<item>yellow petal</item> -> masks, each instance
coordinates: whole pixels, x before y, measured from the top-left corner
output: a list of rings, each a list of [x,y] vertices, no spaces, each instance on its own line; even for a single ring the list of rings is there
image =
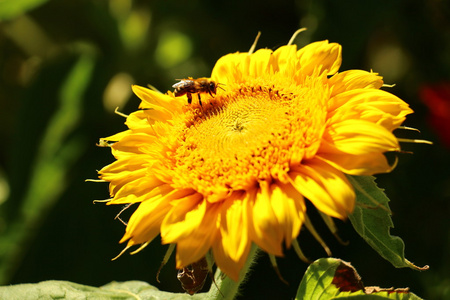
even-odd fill
[[[113,142],[115,142],[119,141],[126,136],[127,136],[133,131],[129,130],[125,130],[127,131],[120,132],[116,134],[103,138],[101,138],[101,140]]]
[[[177,205],[173,207],[164,219],[161,228],[161,233],[162,243],[166,244],[170,243],[174,243],[189,236],[198,228],[202,221],[206,211],[207,202],[204,200],[202,195],[198,193],[193,193],[195,194],[189,195],[177,203]]]
[[[140,244],[151,241],[159,234],[161,223],[163,219],[171,208],[170,204],[166,201],[164,197],[155,197],[155,198],[142,202],[131,217],[126,228],[126,232],[120,242],[121,243],[129,240],[128,245],[129,246]]]
[[[214,225],[217,221],[221,205],[219,204],[209,204],[208,202],[207,212],[197,230],[196,230],[188,237],[177,241],[176,267],[179,269],[199,260],[206,255],[206,254],[211,248],[219,233],[218,229]]]
[[[155,196],[162,195],[166,194],[173,190],[170,186],[161,182],[154,177],[143,177],[126,183],[117,190],[112,191],[110,192],[115,192],[114,199],[107,204],[122,204],[140,202],[144,201]]]
[[[328,81],[330,86],[333,86],[331,97],[348,90],[359,89],[379,89],[383,84],[382,76],[378,76],[378,73],[369,72],[361,70],[349,70],[333,75]]]
[[[139,159],[135,156],[129,156],[104,167],[99,173],[101,179],[111,182],[110,185],[110,195],[112,196],[116,195],[126,185],[134,186],[135,184],[139,185],[137,189],[130,189],[129,191],[135,192],[139,190],[141,194],[151,191],[154,188],[164,184],[156,176],[150,175],[147,176],[147,168],[142,165],[142,159]],[[122,198],[122,195],[118,196]]]
[[[162,114],[164,119],[168,119],[172,118],[173,114],[178,112],[181,113],[181,109],[183,105],[179,100],[177,100],[173,97],[166,95],[160,93],[137,85],[133,85],[132,88],[133,92],[145,103],[146,108],[152,108],[158,111]]]
[[[256,77],[264,75],[269,71],[269,66],[271,61],[272,55],[272,51],[268,49],[261,49],[248,56],[248,59],[244,73],[245,75],[258,78]]]
[[[183,268],[203,258],[207,253],[211,247],[211,244],[204,243],[200,240],[197,240],[193,238],[188,238],[177,242],[176,263],[176,268],[179,269]]]
[[[358,155],[376,152],[383,152],[400,150],[399,149],[398,141],[392,133],[383,127],[364,120],[349,119],[332,125],[328,127],[324,135],[324,139],[334,145],[338,149],[343,152],[351,154]]]
[[[330,216],[342,219],[345,219],[349,213],[353,211],[355,199],[355,192],[343,173],[324,162],[317,159],[314,159],[307,162],[305,162],[294,171],[288,174],[292,180],[294,186],[299,192],[313,203],[317,209]]]
[[[156,137],[143,133],[132,133],[127,136],[123,137],[120,142],[116,143],[111,147],[113,154],[117,159],[121,159],[123,157],[127,158],[128,156],[138,154],[146,154],[152,151],[152,146],[156,141]]]
[[[171,119],[167,119],[168,114],[163,114],[158,110],[151,108],[144,110],[140,110],[130,114],[127,119],[125,123],[127,126],[135,132],[139,131],[140,132],[144,132],[153,136],[155,132],[155,128],[154,126],[156,121],[163,122],[170,122]]]
[[[125,124],[132,130],[143,130],[147,131],[150,127],[148,121],[147,114],[146,116],[146,111],[142,110],[138,110],[138,111],[131,113],[127,118]]]
[[[339,150],[333,145],[325,141],[323,141],[316,157],[319,159],[323,160],[344,173],[352,175],[374,175],[374,174],[390,172],[394,166],[390,166],[385,155],[380,152],[373,152],[364,154],[356,155],[349,154]]]
[[[211,79],[226,86],[229,85],[229,82],[240,82],[242,79],[242,67],[245,63],[248,57],[248,53],[232,53],[234,54],[229,54],[222,57],[217,61],[214,67],[211,75]]]
[[[278,256],[282,256],[282,250],[281,243],[283,239],[283,233],[279,225],[271,204],[268,184],[265,182],[261,182],[259,190],[253,199],[246,201],[247,206],[248,219],[253,221],[250,225],[250,235],[252,240],[262,249],[267,252]]]
[[[135,173],[145,172],[144,163],[142,159],[138,157],[133,156],[129,156],[119,161],[116,161],[102,168],[99,172],[101,178],[107,181],[120,181],[124,179],[130,179],[130,175],[132,180],[134,177],[138,177],[143,174],[137,174]]]
[[[217,238],[213,246],[213,253],[215,261],[218,267],[222,271],[234,281],[238,281],[239,279],[240,270],[242,269],[246,261],[251,248],[251,244],[249,242],[246,246],[241,257],[236,261],[230,258],[225,250],[221,240]]]
[[[132,245],[144,243],[154,238],[156,231],[160,232],[160,229],[163,218],[167,215],[168,211],[174,206],[170,203],[175,199],[182,199],[188,197],[189,193],[192,193],[192,190],[186,189],[183,190],[165,189],[156,188],[149,193],[147,199],[141,203],[138,208],[133,214],[130,219],[127,226],[125,235],[120,242],[123,242],[130,238],[128,245]],[[162,193],[157,193],[158,189]]]
[[[279,225],[282,230],[285,241],[286,247],[289,248],[292,240],[296,238],[298,235],[303,222],[306,209],[303,197],[291,184],[276,183],[271,185],[271,202],[273,210],[278,221]]]
[[[279,72],[284,73],[288,70],[295,70],[296,65],[297,61],[297,46],[295,45],[286,45],[288,46],[283,46],[277,49],[273,54],[273,68],[274,72]]]
[[[328,108],[330,121],[328,122],[332,123],[351,118],[354,119],[361,119],[369,121],[373,123],[379,124],[391,131],[399,126],[404,120],[406,115],[413,112],[405,102],[399,98],[385,91],[370,89],[357,89],[344,92],[330,99]]]
[[[236,262],[240,260],[251,241],[249,240],[248,227],[249,226],[243,198],[244,198],[244,192],[235,192],[230,198],[226,200],[221,209],[220,216],[220,224],[219,226],[222,239],[223,250],[229,258]]]
[[[323,73],[325,70],[327,75],[332,75],[336,73],[339,69],[342,61],[341,53],[342,49],[340,45],[336,43],[328,43],[328,41],[321,41],[312,43],[298,50],[297,54],[300,64],[302,73],[309,75],[313,74],[314,70],[317,68],[321,70]]]

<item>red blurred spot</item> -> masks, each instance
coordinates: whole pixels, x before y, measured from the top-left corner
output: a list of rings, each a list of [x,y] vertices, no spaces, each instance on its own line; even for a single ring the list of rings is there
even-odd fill
[[[425,103],[429,110],[428,122],[429,122],[431,126],[437,133],[442,142],[446,147],[450,148],[450,82],[445,82],[438,84],[425,86],[421,88],[420,94],[421,100]]]

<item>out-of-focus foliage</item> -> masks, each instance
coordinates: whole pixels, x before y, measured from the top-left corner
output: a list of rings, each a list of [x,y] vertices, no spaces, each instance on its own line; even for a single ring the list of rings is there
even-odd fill
[[[0,20],[7,20],[12,19],[21,15],[43,4],[49,0],[4,0],[0,2]]]
[[[99,286],[112,281],[142,280],[166,291],[182,291],[177,281],[173,259],[160,273],[160,283],[156,283],[156,274],[166,248],[155,241],[142,252],[134,256],[125,255],[113,262],[109,261],[123,249],[117,243],[124,231],[124,226],[113,218],[122,208],[91,203],[95,199],[108,198],[107,186],[99,183],[85,183],[83,179],[96,177],[95,170],[113,161],[109,150],[95,147],[97,139],[125,129],[124,120],[113,112],[117,106],[124,114],[135,110],[139,102],[131,93],[130,84],[151,85],[165,93],[178,78],[209,76],[215,61],[226,53],[248,51],[258,31],[262,32],[258,47],[274,49],[286,43],[297,28],[309,28],[296,41],[300,45],[317,40],[327,39],[343,45],[343,70],[355,68],[379,72],[388,84],[396,84],[390,91],[408,102],[416,112],[406,120],[406,125],[419,128],[423,133],[396,131],[398,137],[431,139],[436,145],[404,145],[404,149],[415,154],[401,154],[398,166],[392,174],[380,176],[377,181],[389,197],[395,228],[390,231],[406,242],[406,256],[418,265],[430,265],[430,271],[419,272],[408,269],[395,269],[368,246],[347,223],[338,223],[341,237],[351,243],[347,247],[337,243],[310,206],[308,211],[316,227],[336,256],[353,263],[368,285],[407,287],[426,299],[442,299],[450,296],[450,230],[449,150],[441,141],[440,131],[429,125],[428,112],[442,112],[441,118],[448,118],[449,111],[436,108],[431,101],[422,102],[420,90],[450,83],[450,3],[437,0],[301,1],[214,1],[74,0],[54,1],[32,0],[1,0],[0,5],[0,159],[0,279],[2,284],[30,283],[47,280],[66,280],[86,285]],[[295,297],[297,287],[307,266],[289,249],[285,258],[278,259],[281,274],[291,285],[284,285],[270,266],[269,259],[262,255],[243,291],[242,300],[261,297],[284,299]],[[326,255],[307,232],[302,232],[299,238],[303,251],[312,260]],[[450,103],[445,97],[437,103]]]

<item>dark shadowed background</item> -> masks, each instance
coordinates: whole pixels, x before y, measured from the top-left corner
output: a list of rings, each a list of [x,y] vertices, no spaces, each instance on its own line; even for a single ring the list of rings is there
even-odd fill
[[[401,154],[399,166],[390,174],[379,176],[378,183],[390,197],[395,227],[390,233],[400,236],[406,244],[406,257],[419,266],[430,265],[430,271],[419,272],[408,269],[396,269],[377,254],[355,233],[350,223],[337,221],[341,237],[351,243],[347,247],[337,243],[310,206],[308,210],[315,225],[336,256],[353,263],[366,285],[409,287],[416,294],[427,299],[450,299],[450,17],[450,3],[442,0],[375,0],[363,1],[303,0],[219,1],[193,0],[188,1],[88,0],[3,0],[0,4],[0,284],[32,283],[52,279],[97,286],[113,281],[144,280],[163,290],[181,292],[172,258],[160,274],[161,283],[156,283],[156,273],[167,247],[156,240],[134,257],[127,254],[115,261],[110,261],[124,248],[118,242],[124,232],[124,225],[114,218],[122,207],[93,204],[93,200],[109,198],[107,184],[83,182],[88,178],[96,178],[96,171],[114,160],[108,149],[95,147],[97,139],[125,130],[124,119],[113,112],[116,107],[126,114],[136,110],[140,100],[131,94],[130,84],[151,85],[164,92],[170,89],[176,78],[209,76],[216,60],[227,53],[248,51],[258,31],[263,32],[257,47],[274,49],[287,43],[294,32],[301,27],[309,28],[296,41],[301,46],[313,41],[328,39],[343,45],[343,62],[341,70],[354,69],[372,70],[381,74],[387,84],[395,84],[389,91],[405,100],[416,112],[406,120],[405,125],[420,129],[421,133],[398,131],[397,136],[431,140],[435,145],[406,144],[403,148],[415,154]],[[239,299],[292,299],[307,266],[290,249],[278,261],[281,273],[290,285],[284,285],[272,269],[267,255],[262,254]],[[302,231],[298,239],[306,255],[313,260],[326,255],[308,232]]]

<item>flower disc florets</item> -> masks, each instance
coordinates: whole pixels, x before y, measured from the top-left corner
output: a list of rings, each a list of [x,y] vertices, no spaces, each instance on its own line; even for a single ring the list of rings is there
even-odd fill
[[[303,158],[313,157],[319,146],[326,120],[326,104],[324,100],[329,97],[330,91],[322,82],[323,76],[315,78],[320,83],[308,82],[301,86],[291,84],[284,78],[273,78],[253,80],[240,84],[229,84],[226,91],[217,96],[201,110],[197,107],[194,112],[200,112],[200,116],[195,123],[179,134],[179,138],[172,147],[168,145],[171,161],[166,163],[173,165],[173,181],[176,188],[191,187],[210,200],[217,199],[218,194],[229,195],[234,191],[258,188],[259,182],[286,181],[286,176],[293,166],[297,166]]]

